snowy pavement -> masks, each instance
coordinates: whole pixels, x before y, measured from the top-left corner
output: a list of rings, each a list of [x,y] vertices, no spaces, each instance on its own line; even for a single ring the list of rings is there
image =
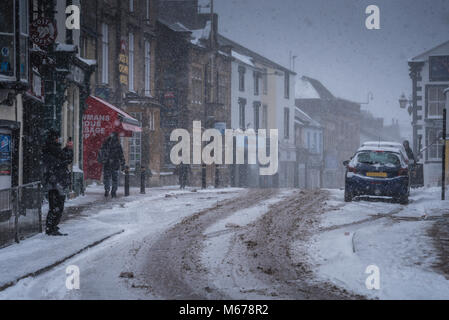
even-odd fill
[[[65,221],[60,226],[62,231],[70,235],[63,237],[50,237],[40,234],[0,250],[0,287],[33,273],[63,261],[60,265],[36,277],[31,276],[21,280],[15,285],[0,292],[0,299],[53,299],[140,298],[132,293],[125,280],[119,277],[120,273],[128,270],[128,264],[135,262],[133,258],[146,237],[156,236],[181,219],[199,210],[215,205],[217,201],[235,196],[239,189],[209,189],[196,191],[192,189],[180,190],[174,187],[148,189],[146,195],[133,195],[125,200],[123,197],[113,201],[109,208],[97,212],[95,206],[78,218]],[[65,285],[66,277],[65,268],[70,265],[77,265],[80,270],[81,290],[68,291]],[[67,202],[69,207],[89,203],[91,199],[87,196]],[[112,237],[96,246],[77,254],[82,249],[108,237]],[[100,186],[87,190],[86,194],[94,194]]]
[[[410,204],[405,206],[377,201],[358,201],[350,203],[343,203],[343,190],[330,190],[331,195],[327,203],[327,210],[321,215],[320,230],[310,240],[308,244],[309,263],[313,266],[314,272],[318,279],[331,282],[352,292],[376,299],[449,299],[449,280],[435,267],[438,263],[439,253],[435,248],[431,230],[434,223],[447,220],[449,201],[440,201],[440,188],[424,188],[412,191]],[[380,289],[368,290],[365,282],[372,271],[365,273],[367,267],[373,265],[379,268]],[[305,245],[301,242],[294,242],[290,248],[294,256],[297,249]],[[303,256],[297,254],[296,259],[301,262]]]
[[[360,299],[449,299],[449,271],[447,257],[449,250],[449,201],[439,201],[439,188],[425,188],[413,190],[408,205],[368,199],[344,203],[342,190],[254,189],[231,188],[198,190],[192,189],[180,190],[176,187],[150,188],[144,196],[134,189],[130,197],[104,201],[101,186],[94,186],[88,189],[87,195],[67,202],[68,219],[61,224],[61,230],[68,233],[68,237],[50,237],[40,234],[0,250],[0,299]],[[66,289],[66,267],[76,265],[80,271],[80,290]],[[379,290],[367,290],[366,281],[370,275],[366,271],[369,266],[379,268]]]

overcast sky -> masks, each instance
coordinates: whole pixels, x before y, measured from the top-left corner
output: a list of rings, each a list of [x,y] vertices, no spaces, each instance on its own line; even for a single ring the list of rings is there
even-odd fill
[[[401,93],[411,94],[411,81],[408,75],[407,60],[449,39],[449,0],[260,0],[214,0],[215,10],[219,15],[220,32],[238,42],[287,67],[289,66],[289,50],[297,56],[295,70],[299,76],[306,75],[320,80],[334,95],[359,102],[366,102],[368,92],[372,91],[374,98],[369,105],[362,105],[362,108],[371,110],[375,116],[383,116],[390,125],[392,117],[398,119],[404,128],[409,128],[411,120],[405,110],[399,108],[398,99]],[[365,8],[372,3],[380,8],[380,30],[367,30],[365,26]],[[199,0],[204,3],[210,0]]]

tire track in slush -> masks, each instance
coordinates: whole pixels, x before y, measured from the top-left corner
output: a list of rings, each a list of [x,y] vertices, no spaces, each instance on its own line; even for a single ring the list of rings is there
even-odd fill
[[[200,256],[204,243],[205,238],[204,231],[211,225],[222,219],[226,218],[237,211],[254,206],[279,192],[275,189],[250,189],[243,191],[242,195],[236,198],[220,201],[215,207],[203,210],[186,218],[162,235],[149,250],[148,263],[144,277],[150,289],[156,295],[168,299],[183,299],[187,300],[208,299],[231,299],[214,287],[207,280],[208,271],[201,263]]]

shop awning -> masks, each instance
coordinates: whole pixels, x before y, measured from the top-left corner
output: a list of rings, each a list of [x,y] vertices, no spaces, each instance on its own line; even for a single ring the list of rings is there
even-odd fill
[[[142,132],[139,121],[135,119],[127,113],[106,101],[92,95],[87,98],[86,102],[88,105],[88,109],[85,113],[103,115],[112,113],[116,115],[111,117],[110,118],[113,126],[113,130],[118,132],[124,136],[132,136],[132,132]]]
[[[83,128],[83,167],[85,179],[92,179],[99,180],[101,177],[102,167],[98,160],[98,153],[103,143],[112,132],[118,132],[121,137],[132,137],[133,132],[142,132],[139,121],[110,103],[94,96],[89,96],[86,101],[87,107],[83,114]]]

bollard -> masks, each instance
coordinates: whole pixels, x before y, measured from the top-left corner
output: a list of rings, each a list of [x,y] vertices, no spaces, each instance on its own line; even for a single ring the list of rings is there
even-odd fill
[[[207,172],[206,174],[206,165],[204,164],[202,164],[201,169],[202,186],[202,189],[206,189],[207,185],[206,176]]]
[[[146,193],[145,190],[145,185],[146,173],[145,168],[143,165],[141,168],[141,179],[140,192],[141,194],[145,194]]]
[[[124,192],[125,196],[129,196],[129,167],[127,166],[125,166],[125,175],[124,188]]]

